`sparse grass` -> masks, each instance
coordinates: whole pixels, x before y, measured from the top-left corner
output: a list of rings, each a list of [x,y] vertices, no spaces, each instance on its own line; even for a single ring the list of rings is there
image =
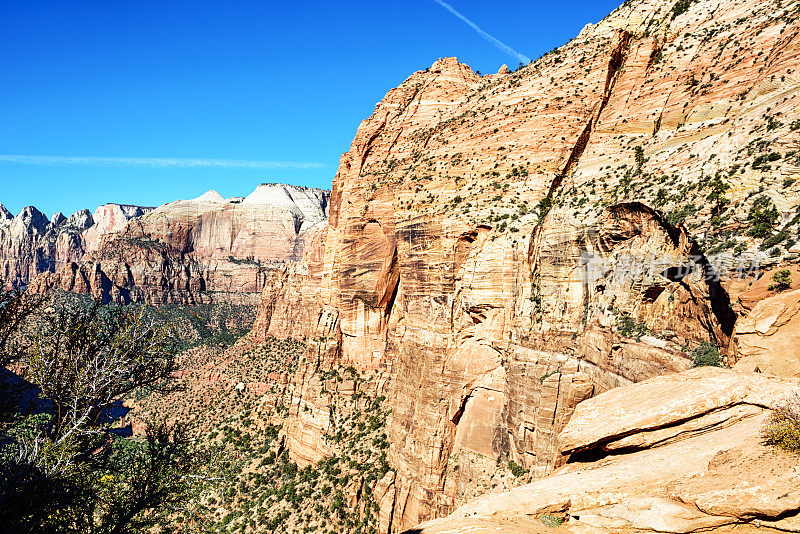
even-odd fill
[[[541,516],[539,520],[543,524],[548,527],[553,528],[557,528],[561,526],[563,522],[563,519],[550,514],[546,514]]]

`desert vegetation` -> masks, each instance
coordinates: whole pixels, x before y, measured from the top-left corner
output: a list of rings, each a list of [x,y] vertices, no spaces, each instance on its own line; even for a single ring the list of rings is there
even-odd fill
[[[290,385],[299,366],[304,365],[305,342],[270,338],[261,343],[229,345],[219,332],[229,332],[227,325],[251,321],[242,308],[194,308],[99,305],[85,298],[62,294],[44,298],[28,298],[21,292],[4,292],[0,312],[0,352],[4,363],[24,378],[4,375],[0,435],[0,523],[16,532],[261,532],[274,530],[377,533],[379,505],[371,492],[388,473],[385,399],[376,387],[378,376],[363,376],[351,366],[311,370],[323,398],[329,399],[323,436],[328,451],[319,461],[301,467],[289,456],[282,420],[291,411],[312,409],[294,404]],[[201,374],[215,364],[219,374],[215,380]]]
[[[4,364],[0,416],[0,529],[6,532],[90,532],[105,533],[144,532],[153,528],[166,529],[182,521],[182,509],[203,486],[202,460],[184,424],[154,418],[144,423],[142,434],[128,439],[118,426],[122,399],[139,387],[160,392],[174,391],[177,348],[169,328],[147,320],[141,310],[94,304],[90,306],[55,305],[17,291],[3,291],[0,295],[0,355]]]
[[[775,409],[773,411],[762,431],[762,436],[765,444],[782,450],[791,453],[800,453],[800,396],[795,394]]]
[[[360,388],[367,380],[350,367],[332,369],[321,372],[319,378],[332,388],[345,381],[352,385],[353,393],[338,396],[333,402],[323,437],[331,452],[312,464],[301,467],[291,459],[284,442],[286,437],[280,424],[263,423],[276,420],[275,415],[287,407],[268,403],[246,403],[238,414],[224,419],[201,438],[208,450],[225,459],[215,472],[220,484],[202,500],[211,526],[218,532],[261,532],[274,530],[304,532],[348,532],[371,533],[378,532],[378,504],[373,496],[375,485],[391,471],[386,458],[388,443],[384,428],[387,412],[383,405],[384,398],[373,396]]]
[[[702,367],[707,366],[718,367],[722,367],[722,359],[718,349],[713,343],[707,342],[703,342],[692,350],[691,355],[694,367]]]
[[[782,269],[773,274],[772,279],[773,283],[768,286],[769,291],[775,291],[780,292],[791,288],[792,280],[791,275],[791,271],[788,269]]]

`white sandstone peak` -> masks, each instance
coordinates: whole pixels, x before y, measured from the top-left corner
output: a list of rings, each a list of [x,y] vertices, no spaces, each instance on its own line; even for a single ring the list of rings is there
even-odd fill
[[[226,203],[225,199],[215,190],[210,190],[196,198],[192,201],[199,202]]]

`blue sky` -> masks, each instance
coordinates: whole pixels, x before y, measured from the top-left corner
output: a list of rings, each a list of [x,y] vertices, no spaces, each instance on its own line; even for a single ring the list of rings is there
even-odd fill
[[[453,56],[483,72],[494,72],[504,63],[517,64],[511,52],[482,35],[435,0],[307,2],[232,1],[73,1],[0,0],[0,202],[15,214],[25,205],[35,205],[49,216],[56,211],[68,213],[110,202],[155,205],[181,198],[193,198],[212,188],[227,196],[246,195],[260,182],[273,181],[329,188],[341,153],[347,150],[360,121],[368,116],[385,93],[415,71],[431,65],[438,57]],[[451,7],[515,52],[534,58],[574,37],[586,23],[598,21],[617,6],[620,0],[545,2],[450,0]]]

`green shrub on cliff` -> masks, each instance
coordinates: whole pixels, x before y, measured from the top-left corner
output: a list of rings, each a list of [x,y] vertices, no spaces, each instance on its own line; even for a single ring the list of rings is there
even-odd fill
[[[774,283],[768,286],[768,290],[773,291],[777,291],[779,292],[790,288],[792,282],[791,275],[791,271],[788,269],[783,269],[773,274],[772,279]]]
[[[765,196],[762,196],[755,199],[749,212],[748,221],[750,227],[749,234],[754,237],[760,238],[764,238],[769,236],[778,218],[779,214],[774,204],[770,198]]]
[[[645,324],[638,322],[632,317],[624,313],[617,317],[617,326],[619,334],[627,338],[634,338],[638,340],[643,336],[651,333]]]
[[[694,367],[710,366],[717,367],[722,367],[722,359],[716,346],[708,342],[703,342],[691,352]]]
[[[520,477],[524,475],[529,471],[523,467],[512,460],[508,462],[508,468],[512,473],[514,477]]]
[[[672,13],[672,17],[673,19],[677,17],[686,12],[689,8],[693,0],[680,0],[673,6]]]

